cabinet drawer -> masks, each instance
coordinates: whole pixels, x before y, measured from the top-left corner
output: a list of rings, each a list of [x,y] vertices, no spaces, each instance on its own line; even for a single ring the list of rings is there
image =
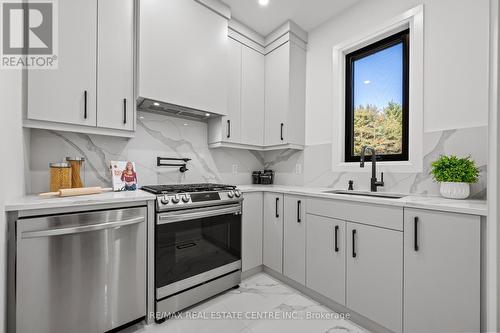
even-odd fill
[[[351,221],[381,227],[402,231],[403,229],[403,208],[390,206],[379,205],[368,203],[362,203],[328,199],[320,199],[312,198],[307,200],[306,211],[310,214]]]

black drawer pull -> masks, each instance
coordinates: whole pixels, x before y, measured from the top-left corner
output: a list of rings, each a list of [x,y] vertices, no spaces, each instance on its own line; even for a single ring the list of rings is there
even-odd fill
[[[126,106],[127,101],[125,97],[123,100],[123,123],[126,124],[127,122],[127,104]]]
[[[278,206],[279,202],[279,198],[277,197],[276,196],[275,203],[275,217],[278,218],[279,218]]]
[[[419,251],[418,238],[418,225],[419,219],[418,217],[414,217],[414,251]]]
[[[85,90],[84,93],[84,119],[87,119],[87,90]]]
[[[334,250],[335,252],[339,252],[338,241],[338,233],[339,227],[337,224],[334,229]]]
[[[301,223],[301,200],[298,200],[297,203],[297,222],[300,223]]]
[[[284,123],[281,123],[280,132],[280,138],[282,142],[284,140],[283,131]]]
[[[230,120],[227,120],[227,138],[230,138],[231,132]]]
[[[352,232],[352,257],[355,258],[357,257],[357,254],[355,250],[355,243],[356,229],[353,229]]]

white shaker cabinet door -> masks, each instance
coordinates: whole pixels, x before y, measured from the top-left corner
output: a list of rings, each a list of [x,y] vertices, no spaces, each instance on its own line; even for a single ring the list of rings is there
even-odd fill
[[[241,100],[242,88],[241,84],[242,74],[242,44],[228,37],[229,48],[228,69],[228,87],[227,110],[227,116],[222,118],[222,126],[223,130],[222,137],[222,141],[235,143],[239,143],[241,140]]]
[[[287,143],[287,132],[288,128],[286,122],[287,113],[289,108],[289,88],[290,66],[290,43],[288,42],[266,55],[265,60],[265,145],[277,145]]]
[[[279,273],[282,273],[283,261],[283,195],[275,193],[264,193],[264,233],[263,256],[263,261],[264,265]]]
[[[395,332],[402,332],[403,302],[403,232],[350,222],[347,222],[347,264],[346,287],[346,307],[351,309],[366,317]]]
[[[315,215],[307,214],[306,241],[306,286],[310,288],[340,304],[345,305],[345,264],[346,256],[345,233],[345,221]]]
[[[45,69],[35,69],[27,71],[27,119],[36,120],[81,125],[96,126],[96,54],[97,0],[58,1],[58,68],[53,70]]]
[[[411,209],[405,209],[404,234],[404,333],[469,332],[480,332],[480,216]]]
[[[97,126],[99,127],[133,131],[135,118],[134,78],[134,0],[98,0],[98,41],[97,114]]]
[[[306,262],[306,223],[307,225],[305,210],[306,201],[304,197],[288,195],[284,195],[284,233],[283,240],[284,244],[283,265],[283,274],[288,277],[305,286],[305,280],[306,274],[305,270]]]
[[[255,192],[253,193],[244,193],[242,224],[242,272],[262,265],[263,225],[263,192]]]
[[[265,60],[264,55],[244,45],[243,44],[242,49],[241,88],[241,143],[260,146],[264,145],[264,118],[265,100],[264,96],[265,90],[265,73],[264,75]]]

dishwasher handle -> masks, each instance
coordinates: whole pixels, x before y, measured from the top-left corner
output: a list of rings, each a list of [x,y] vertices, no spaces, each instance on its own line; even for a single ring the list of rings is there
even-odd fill
[[[82,226],[73,227],[65,228],[57,228],[38,231],[32,231],[22,232],[21,236],[23,239],[30,238],[34,238],[55,236],[73,234],[81,233],[121,227],[140,223],[145,221],[145,217],[142,216],[125,220],[101,223]]]

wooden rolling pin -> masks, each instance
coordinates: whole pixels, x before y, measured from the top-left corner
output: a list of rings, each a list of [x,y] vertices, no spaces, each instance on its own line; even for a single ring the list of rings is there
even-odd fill
[[[112,188],[90,187],[84,187],[82,188],[76,188],[60,189],[59,191],[55,192],[48,192],[39,194],[39,196],[45,197],[49,197],[56,196],[63,197],[94,194],[99,194],[104,192],[108,192],[113,190]]]

